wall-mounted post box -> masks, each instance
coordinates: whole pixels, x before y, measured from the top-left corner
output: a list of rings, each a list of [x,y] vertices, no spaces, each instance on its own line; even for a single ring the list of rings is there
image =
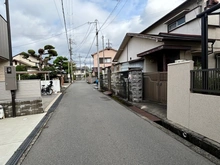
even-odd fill
[[[5,76],[5,89],[8,90],[17,90],[17,83],[16,74],[16,70],[14,66],[4,66]]]

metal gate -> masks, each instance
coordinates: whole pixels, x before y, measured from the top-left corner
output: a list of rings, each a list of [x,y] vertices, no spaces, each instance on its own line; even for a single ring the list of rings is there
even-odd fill
[[[167,104],[167,72],[154,72],[152,73],[143,73],[143,100],[148,100],[164,104]]]

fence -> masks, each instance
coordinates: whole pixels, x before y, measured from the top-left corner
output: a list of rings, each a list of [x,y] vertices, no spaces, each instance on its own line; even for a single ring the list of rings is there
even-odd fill
[[[191,92],[199,93],[208,94],[220,95],[220,69],[203,69],[199,70],[191,70],[190,72],[191,78],[190,87]]]

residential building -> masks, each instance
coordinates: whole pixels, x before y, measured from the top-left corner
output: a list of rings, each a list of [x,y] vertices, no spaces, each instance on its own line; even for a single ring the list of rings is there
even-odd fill
[[[75,79],[77,80],[81,80],[84,79],[86,72],[85,73],[85,68],[78,68],[80,67],[76,68],[76,70],[74,70]]]
[[[93,76],[96,76],[97,78],[98,72],[98,53],[99,55],[99,61],[100,73],[103,71],[101,70],[107,67],[110,67],[112,64],[112,60],[114,59],[115,55],[117,52],[118,51],[110,47],[107,47],[103,50],[99,51],[99,53],[95,52],[97,53],[92,54],[93,62]]]
[[[201,65],[201,19],[196,16],[203,11],[206,7],[206,2],[203,0],[187,0],[179,6],[160,19],[140,33],[127,33],[113,61],[120,63],[118,67],[119,71],[123,71],[130,67],[140,67],[143,72],[160,72],[167,71],[167,64],[174,62],[176,60],[182,59],[187,60],[194,60],[196,65]],[[220,35],[219,30],[219,15],[213,15],[208,17],[208,29],[209,58],[209,68],[219,67],[219,50],[220,42],[216,39],[218,39]],[[143,63],[141,61],[144,59]]]
[[[25,65],[27,67],[27,71],[37,71],[38,69],[38,65],[37,65],[39,61],[38,61],[36,57],[30,55],[29,58],[24,58],[24,55],[19,54],[14,56],[13,57],[13,64],[15,67],[19,65]]]
[[[127,33],[124,38],[113,60],[115,62],[114,66],[113,73],[120,73],[124,79],[129,78],[129,74],[130,70],[138,69],[142,72],[144,77],[143,82],[143,100],[150,100],[160,102],[166,104],[167,96],[167,65],[176,61],[177,60],[194,60],[194,68],[201,68],[201,60],[202,48],[201,43],[202,37],[201,35],[202,31],[201,29],[202,25],[201,18],[196,18],[200,13],[207,9],[207,2],[203,0],[187,0],[173,10],[139,33]],[[219,54],[220,42],[218,38],[220,37],[219,26],[219,14],[215,15],[208,15],[208,68],[215,68],[220,66]]]
[[[220,114],[219,109],[220,81],[219,83],[220,41],[219,42],[220,34],[220,16],[218,12],[208,15],[208,35],[208,56],[207,60],[209,69],[205,69],[201,70],[201,60],[203,47],[201,43],[202,37],[202,31],[203,23],[198,15],[210,8],[210,4],[211,0],[187,0],[140,33],[127,33],[119,48],[119,50],[113,60],[116,64],[114,66],[112,84],[113,91],[118,95],[132,101],[140,101],[149,100],[167,104],[167,119],[176,124],[182,127],[182,130],[187,130],[187,132],[194,132],[205,141],[215,144],[220,143],[219,128],[215,127],[219,122],[219,118]],[[143,93],[142,98],[132,96]],[[220,4],[216,4],[220,8]],[[192,70],[196,68],[198,70]]]
[[[7,23],[5,19],[0,15],[0,81],[4,81],[5,80],[4,71],[4,66],[8,66],[9,64],[9,53],[8,38],[7,27]]]

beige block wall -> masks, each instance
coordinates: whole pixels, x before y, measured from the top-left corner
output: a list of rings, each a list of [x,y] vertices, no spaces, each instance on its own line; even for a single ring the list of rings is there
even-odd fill
[[[194,131],[216,141],[220,143],[220,96],[205,95],[192,93],[190,95],[190,126],[189,128]]]
[[[167,107],[167,118],[185,127],[189,128],[189,112],[188,110],[190,106],[189,104],[190,94],[190,71],[193,67],[193,61],[188,61],[186,62],[169,64],[168,67],[168,83],[167,100],[168,98]]]
[[[167,109],[167,118],[172,121],[202,135],[219,143],[220,143],[220,129],[219,125],[220,117],[220,96],[207,95],[192,93],[190,91],[190,72],[193,68],[193,61],[187,61],[189,62],[177,63],[168,65],[168,86]]]
[[[40,80],[20,80],[22,81],[18,81],[18,89],[16,91],[16,99],[18,99],[41,98],[41,84]],[[5,83],[6,82],[2,81],[0,83],[0,101],[5,100],[7,100],[11,99],[11,95],[10,90],[5,90]]]
[[[5,80],[4,67],[5,66],[9,66],[9,62],[7,61],[0,61],[0,81],[4,81]]]

